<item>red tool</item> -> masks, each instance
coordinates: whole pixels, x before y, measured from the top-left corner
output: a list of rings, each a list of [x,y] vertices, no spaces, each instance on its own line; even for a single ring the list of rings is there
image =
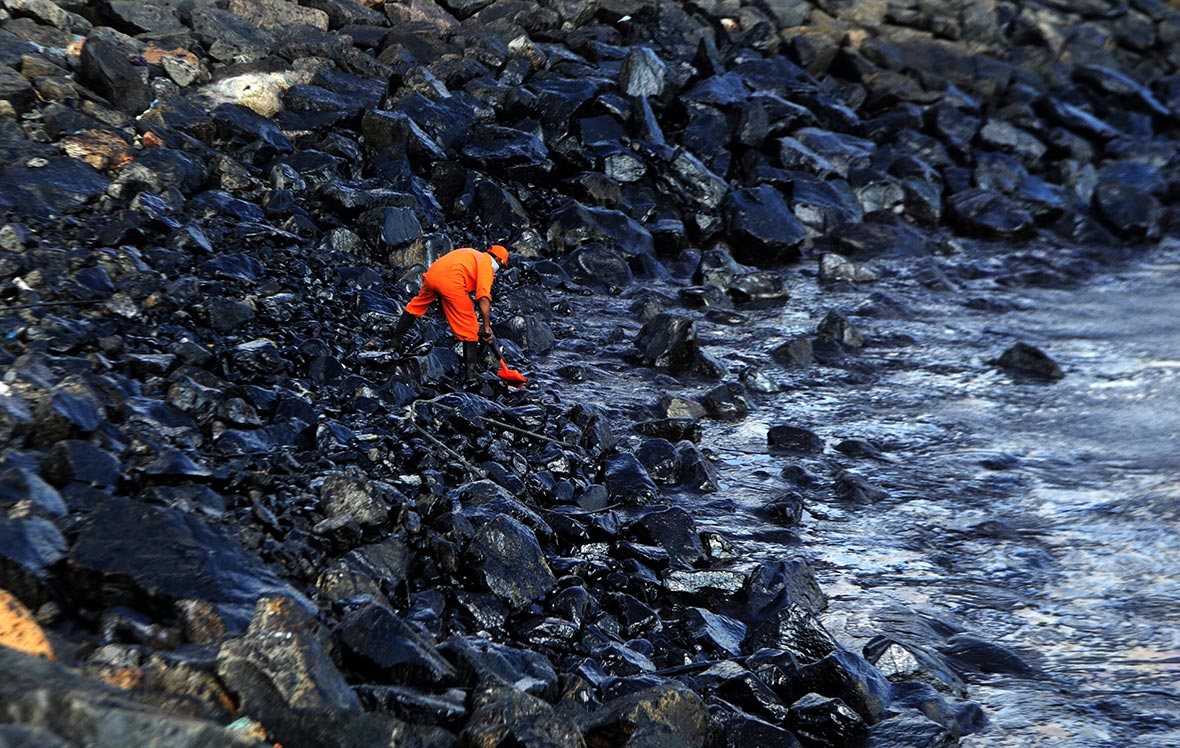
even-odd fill
[[[498,360],[500,368],[496,373],[499,377],[514,386],[521,387],[527,385],[528,381],[520,372],[509,367],[506,363],[503,356],[502,350],[495,338],[490,341],[484,341]]]

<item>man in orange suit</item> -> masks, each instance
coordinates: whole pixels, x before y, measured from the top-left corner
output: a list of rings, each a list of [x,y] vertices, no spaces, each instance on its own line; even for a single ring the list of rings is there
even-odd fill
[[[497,243],[484,252],[469,248],[455,249],[435,261],[424,274],[419,292],[405,307],[403,314],[392,334],[392,345],[397,347],[415,319],[422,316],[433,302],[440,299],[445,316],[456,338],[462,342],[465,383],[473,383],[477,380],[476,367],[479,341],[491,342],[493,338],[490,321],[491,289],[495,272],[508,266],[508,250]],[[474,312],[477,305],[479,312],[479,320]]]

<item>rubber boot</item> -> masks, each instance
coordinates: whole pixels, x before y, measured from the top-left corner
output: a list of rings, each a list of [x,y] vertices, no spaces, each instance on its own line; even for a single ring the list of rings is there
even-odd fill
[[[416,317],[408,312],[403,312],[390,336],[390,344],[392,349],[399,350],[402,348],[403,339],[415,321]]]
[[[477,369],[479,346],[478,341],[462,341],[464,384],[469,386],[479,383]]]

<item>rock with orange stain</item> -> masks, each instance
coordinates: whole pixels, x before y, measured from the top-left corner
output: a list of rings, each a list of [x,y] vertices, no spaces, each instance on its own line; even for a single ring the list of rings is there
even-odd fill
[[[141,144],[145,147],[163,147],[165,144],[163,140],[155,133],[151,131],[146,131],[141,138]]]
[[[70,157],[84,161],[99,170],[122,167],[133,160],[128,144],[116,134],[101,130],[89,129],[61,138],[60,147]]]
[[[199,79],[208,79],[208,73],[198,57],[189,50],[182,48],[165,49],[152,45],[148,45],[141,55],[147,63],[161,66],[172,80],[180,86],[187,86]]]
[[[55,658],[52,647],[40,626],[30,611],[14,596],[5,590],[0,589],[0,645],[51,660]]]

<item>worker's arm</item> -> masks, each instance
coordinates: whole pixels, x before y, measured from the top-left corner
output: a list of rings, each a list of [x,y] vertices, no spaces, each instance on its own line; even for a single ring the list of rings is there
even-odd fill
[[[482,322],[481,337],[490,337],[492,333],[490,321],[490,311],[491,303],[490,298],[486,296],[482,296],[477,301],[479,312]]]

